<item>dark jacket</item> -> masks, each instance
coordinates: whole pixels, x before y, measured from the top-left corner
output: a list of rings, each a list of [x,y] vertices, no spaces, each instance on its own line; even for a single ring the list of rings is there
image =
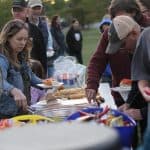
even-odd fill
[[[53,46],[55,51],[56,51],[58,57],[59,56],[63,56],[65,53],[67,49],[67,47],[65,41],[65,36],[61,30],[61,28],[56,26],[55,28],[55,26],[51,26],[51,32],[53,39],[54,42],[55,40],[55,45]],[[56,50],[55,47],[58,47]]]
[[[32,37],[33,43],[32,42],[33,46],[31,52],[31,58],[35,59],[40,61],[44,69],[45,73],[47,72],[47,62],[46,51],[46,47],[44,43],[44,39],[42,34],[40,30],[39,31],[38,27],[33,24],[32,24],[28,22],[29,28],[29,32],[31,39]]]
[[[142,95],[139,90],[138,85],[136,81],[135,80],[132,84],[132,87],[130,92],[126,103],[127,103],[129,104],[131,108],[140,109],[141,111],[142,116],[146,121],[147,119],[147,103],[144,99]]]
[[[81,52],[82,48],[82,35],[80,30],[76,30],[72,28],[74,27],[71,27],[68,32],[66,36],[66,40],[68,47],[68,52],[69,54]],[[80,37],[79,41],[77,38],[76,40],[75,34],[79,34],[79,39]]]
[[[42,21],[39,17],[39,22],[38,27],[42,33],[44,38],[44,42],[47,47],[48,39],[48,30],[49,30],[47,25],[45,21]]]

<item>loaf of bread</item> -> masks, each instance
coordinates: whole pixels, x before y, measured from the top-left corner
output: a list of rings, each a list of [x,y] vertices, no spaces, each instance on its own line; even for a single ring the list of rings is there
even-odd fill
[[[58,94],[59,93],[61,95],[68,95],[78,93],[84,91],[84,89],[82,88],[70,88],[68,89],[59,90],[57,93]]]
[[[68,99],[80,99],[85,97],[85,93],[83,91],[81,94],[81,92],[77,94],[72,94],[68,95]]]

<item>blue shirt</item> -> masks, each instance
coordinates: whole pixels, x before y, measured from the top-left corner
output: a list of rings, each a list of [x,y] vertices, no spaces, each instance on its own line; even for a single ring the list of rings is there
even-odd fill
[[[10,65],[10,64],[8,60],[4,55],[0,54],[0,67],[2,71],[3,83],[3,90],[9,92],[10,92],[11,89],[16,88],[20,89],[23,93],[24,89],[24,86],[22,76],[19,70],[16,70],[11,64],[11,68]],[[34,74],[29,66],[27,66],[26,70],[29,75],[31,83],[31,86],[36,86],[36,84],[38,84],[42,82],[43,81]]]

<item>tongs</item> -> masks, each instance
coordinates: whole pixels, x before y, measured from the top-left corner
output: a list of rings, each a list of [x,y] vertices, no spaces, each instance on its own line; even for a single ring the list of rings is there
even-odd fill
[[[35,114],[35,111],[29,106],[27,106],[27,111],[32,114]]]
[[[97,120],[98,118],[98,123],[100,121],[101,117],[108,113],[108,112],[110,109],[107,105],[103,110],[103,111],[97,114],[88,113],[83,111],[78,111],[80,114],[82,116],[77,119],[80,121],[89,121],[94,119]]]

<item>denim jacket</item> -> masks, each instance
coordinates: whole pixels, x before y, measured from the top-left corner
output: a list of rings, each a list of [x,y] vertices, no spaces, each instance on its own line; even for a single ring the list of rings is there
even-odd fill
[[[22,76],[19,70],[16,70],[11,64],[11,68],[10,65],[10,64],[8,60],[4,55],[0,54],[0,66],[2,71],[3,79],[3,90],[7,92],[10,92],[11,89],[16,88],[20,89],[23,93],[24,90],[24,86]],[[43,81],[34,74],[29,66],[27,66],[26,70],[29,75],[31,83],[31,86],[36,86],[36,84],[38,84],[42,82]]]

